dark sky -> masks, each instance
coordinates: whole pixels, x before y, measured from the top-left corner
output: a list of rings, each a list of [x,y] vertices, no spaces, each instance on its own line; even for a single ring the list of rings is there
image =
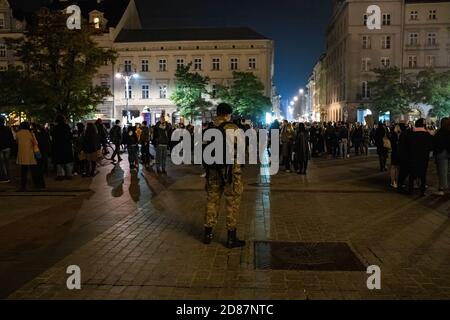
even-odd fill
[[[325,49],[325,29],[331,13],[331,0],[186,0],[157,0],[139,0],[144,11],[143,19],[146,28],[156,27],[211,26],[247,26],[252,28],[275,41],[275,83],[284,99],[289,99],[298,92],[298,88],[305,85],[314,64]],[[21,7],[30,9],[30,4],[37,6],[46,0],[12,0]]]

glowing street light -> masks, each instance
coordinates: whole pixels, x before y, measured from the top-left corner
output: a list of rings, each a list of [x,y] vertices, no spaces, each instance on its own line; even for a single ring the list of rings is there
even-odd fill
[[[115,76],[117,80],[118,79],[123,79],[125,82],[126,105],[127,119],[127,123],[128,125],[130,120],[129,103],[129,98],[130,100],[129,93],[129,83],[131,79],[138,79],[139,75],[136,71],[136,70],[132,73],[126,69],[124,73],[117,72]]]
[[[299,100],[298,96],[295,96],[294,99],[295,103],[296,102]]]
[[[302,87],[299,91],[300,95],[303,95],[304,94],[304,90]]]

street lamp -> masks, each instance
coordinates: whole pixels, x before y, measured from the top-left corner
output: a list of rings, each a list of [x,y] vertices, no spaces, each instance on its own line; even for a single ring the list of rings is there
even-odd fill
[[[299,100],[298,96],[295,96],[294,99],[295,103],[296,102]]]
[[[123,79],[125,82],[126,105],[127,120],[127,124],[131,123],[130,122],[129,100],[130,96],[129,95],[129,84],[131,79],[135,79],[139,78],[139,74],[136,72],[136,68],[134,72],[131,72],[130,69],[125,68],[123,73],[120,72],[120,71],[116,73],[115,77],[117,78],[115,79]]]
[[[300,95],[303,95],[304,94],[304,90],[302,87],[299,91]]]

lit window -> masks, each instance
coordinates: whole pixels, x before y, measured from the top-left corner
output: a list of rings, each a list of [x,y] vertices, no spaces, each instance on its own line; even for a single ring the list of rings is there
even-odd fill
[[[148,84],[144,84],[143,86],[142,84],[142,99],[149,99],[149,92],[150,86]]]
[[[96,29],[100,29],[100,18],[96,17],[93,19],[94,25],[94,26]]]

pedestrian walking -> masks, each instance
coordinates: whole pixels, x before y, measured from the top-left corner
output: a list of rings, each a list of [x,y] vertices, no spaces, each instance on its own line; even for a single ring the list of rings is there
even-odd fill
[[[443,118],[439,129],[434,137],[434,155],[438,174],[439,184],[438,192],[435,194],[441,196],[445,195],[445,191],[448,191],[449,187],[449,179],[450,157],[450,118]]]
[[[297,162],[297,166],[298,170],[297,173],[301,175],[306,175],[308,166],[308,162],[310,158],[310,154],[309,135],[307,131],[304,123],[299,123],[298,128],[295,139],[295,143],[294,147],[295,153],[295,158]]]
[[[86,129],[81,137],[82,153],[83,155],[79,158],[82,158],[85,164],[83,165],[85,173],[84,173],[83,177],[94,177],[97,173],[96,169],[97,165],[100,138],[97,131],[97,127],[91,123],[87,123]]]
[[[57,173],[57,180],[60,181],[66,179],[71,180],[73,176],[73,166],[74,158],[73,153],[72,138],[72,133],[70,127],[66,124],[64,116],[58,115],[56,119],[56,124],[53,129],[52,136],[52,151],[53,155],[52,160],[54,165],[56,165]]]
[[[123,140],[122,130],[120,126],[120,121],[116,120],[114,125],[111,129],[109,133],[110,139],[114,146],[114,151],[112,156],[111,159],[113,163],[116,162],[115,158],[117,155],[117,161],[121,163],[122,159],[120,155],[121,150],[122,138]]]
[[[14,138],[10,127],[5,126],[5,118],[0,117],[0,183],[9,183],[11,180],[10,165],[11,151],[14,145]]]

